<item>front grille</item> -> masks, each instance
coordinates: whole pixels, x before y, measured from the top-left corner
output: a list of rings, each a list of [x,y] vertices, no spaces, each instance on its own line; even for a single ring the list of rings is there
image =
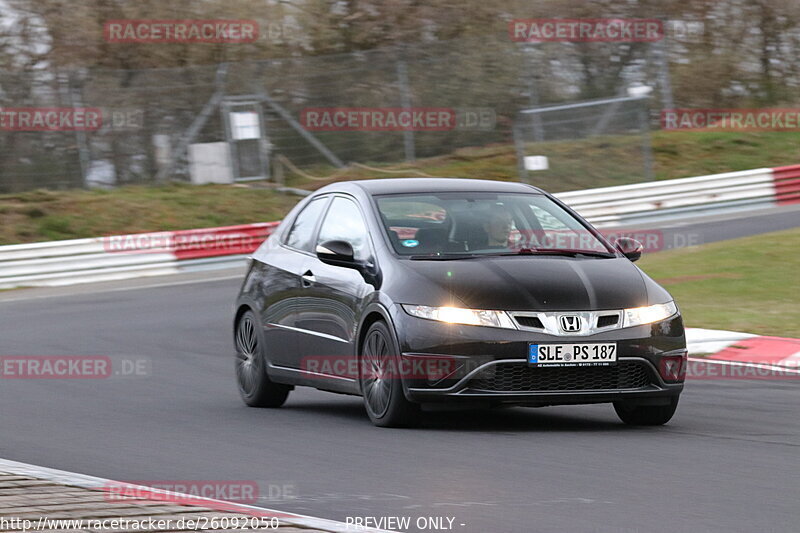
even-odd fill
[[[597,327],[600,328],[608,327],[617,324],[619,320],[619,316],[615,314],[616,315],[603,315],[598,317],[597,323]]]
[[[522,316],[518,315],[514,317],[520,326],[540,329],[544,329],[543,325],[539,318],[531,316]]]
[[[614,366],[572,367],[538,367],[530,366],[526,363],[503,363],[490,366],[477,374],[470,381],[468,387],[474,390],[501,392],[545,392],[635,389],[647,387],[653,382],[651,371],[644,363],[633,361],[620,361]]]

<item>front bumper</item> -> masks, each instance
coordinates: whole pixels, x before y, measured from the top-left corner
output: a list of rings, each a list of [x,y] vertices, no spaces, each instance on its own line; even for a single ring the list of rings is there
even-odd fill
[[[409,316],[397,307],[394,318],[400,341],[402,362],[409,364],[408,368],[436,369],[431,373],[417,372],[403,377],[404,392],[409,400],[422,403],[446,402],[533,405],[537,406],[612,402],[624,399],[646,404],[664,404],[682,392],[683,382],[666,382],[658,371],[665,356],[686,355],[686,344],[684,330],[680,314],[654,324],[614,330],[588,336],[574,337],[549,335],[535,332],[443,323]],[[584,367],[544,368],[527,366],[528,343],[594,343],[612,342],[617,344],[618,360],[616,365],[604,367]]]

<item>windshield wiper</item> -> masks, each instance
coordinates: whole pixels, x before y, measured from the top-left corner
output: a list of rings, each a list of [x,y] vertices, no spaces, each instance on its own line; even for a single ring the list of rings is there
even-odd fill
[[[440,261],[483,258],[490,257],[514,256],[525,255],[558,255],[572,257],[580,255],[591,257],[610,258],[616,257],[614,253],[587,250],[550,248],[523,248],[515,251],[466,254],[446,254],[412,255],[407,257],[412,260],[433,260]]]
[[[569,249],[561,249],[549,248],[541,249],[535,249],[535,253],[548,254],[559,254],[575,256],[576,255],[582,255],[594,257],[612,258],[617,256],[613,253],[609,252],[604,252],[593,250]]]
[[[492,254],[488,254],[495,256],[537,255],[560,255],[572,257],[582,255],[592,257],[612,258],[616,257],[614,253],[589,250],[572,249],[550,248],[523,248],[517,251]]]
[[[445,261],[450,260],[471,259],[483,257],[487,257],[487,254],[443,254],[439,255],[433,254],[428,255],[412,255],[407,257],[411,260],[428,260]]]

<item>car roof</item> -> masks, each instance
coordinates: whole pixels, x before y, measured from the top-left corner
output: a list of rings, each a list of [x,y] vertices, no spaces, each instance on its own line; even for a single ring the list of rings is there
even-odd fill
[[[542,193],[543,191],[530,185],[518,182],[457,178],[397,178],[375,179],[341,182],[326,187],[317,192],[332,192],[337,188],[344,190],[350,189],[354,186],[359,188],[371,195],[394,194],[399,193],[420,193],[460,191],[522,193]]]

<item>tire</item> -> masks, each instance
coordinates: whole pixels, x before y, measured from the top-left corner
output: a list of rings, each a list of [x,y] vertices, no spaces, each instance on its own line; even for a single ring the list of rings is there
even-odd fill
[[[406,399],[399,370],[399,347],[385,322],[378,321],[371,325],[366,334],[360,350],[360,366],[359,379],[365,408],[372,423],[379,427],[412,427],[418,420],[420,413],[420,406]],[[374,369],[376,373],[368,372],[364,373],[364,369]],[[388,375],[388,379],[384,379]]]
[[[236,354],[235,366],[237,383],[240,394],[245,404],[252,407],[279,407],[284,405],[292,386],[274,383],[269,378],[266,372],[266,363],[264,355],[265,345],[263,341],[263,334],[258,326],[259,322],[252,311],[247,311],[240,318],[236,326],[235,338]]]
[[[670,399],[670,403],[666,405],[638,405],[622,401],[618,402],[614,402],[614,408],[618,416],[625,424],[637,426],[654,426],[666,424],[673,416],[676,410],[678,403],[678,396]]]

